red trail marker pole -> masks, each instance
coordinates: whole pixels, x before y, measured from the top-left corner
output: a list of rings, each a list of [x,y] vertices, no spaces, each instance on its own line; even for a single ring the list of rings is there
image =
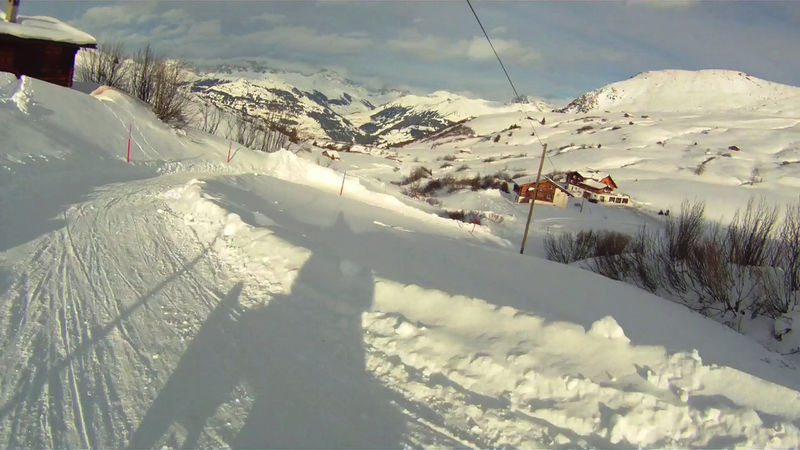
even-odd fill
[[[131,153],[131,138],[132,128],[132,124],[130,124],[129,127],[129,131],[127,145],[127,162],[129,163],[131,159],[130,157]]]
[[[474,218],[474,222],[473,227],[470,233],[473,233],[477,224],[478,221],[477,216]]]
[[[342,186],[341,184],[340,192],[340,196],[342,196],[343,192],[344,182],[345,184],[346,170],[343,175]]]
[[[232,141],[230,141],[229,147],[227,155],[227,163],[229,163],[231,159],[231,153]]]

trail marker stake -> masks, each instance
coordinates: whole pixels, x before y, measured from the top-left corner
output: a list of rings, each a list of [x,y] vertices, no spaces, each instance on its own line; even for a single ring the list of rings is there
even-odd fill
[[[231,142],[230,140],[229,147],[227,155],[227,163],[230,163],[231,157],[232,140]]]
[[[128,163],[130,162],[131,158],[131,142],[132,124],[130,124],[129,127],[129,131],[127,145],[127,156],[126,158]]]
[[[342,196],[343,192],[344,185],[346,176],[346,170],[343,175],[343,178],[340,190],[340,196]]]

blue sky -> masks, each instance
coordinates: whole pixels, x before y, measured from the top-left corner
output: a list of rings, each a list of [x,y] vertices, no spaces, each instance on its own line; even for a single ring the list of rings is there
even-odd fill
[[[22,0],[20,14],[55,16],[87,31],[102,41],[121,41],[130,49],[149,43],[162,53],[205,65],[240,58],[263,60],[275,68],[311,72],[326,67],[373,88],[398,87],[422,92],[443,89],[499,100],[509,100],[513,94],[465,1],[188,1],[106,1]],[[568,98],[646,70],[722,68],[740,70],[764,79],[800,86],[800,1],[708,1],[686,0],[568,1],[472,1],[521,94],[553,98]]]

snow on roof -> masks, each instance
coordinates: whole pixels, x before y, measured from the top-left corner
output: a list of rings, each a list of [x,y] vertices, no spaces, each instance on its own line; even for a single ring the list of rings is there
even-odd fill
[[[578,174],[585,179],[601,180],[611,175],[607,174],[609,173],[594,171],[585,170],[583,171],[577,171]]]
[[[5,20],[0,20],[0,35],[4,34],[14,36],[18,38],[42,40],[74,44],[80,46],[95,46],[97,42],[94,37],[54,18],[43,16],[18,16],[18,21],[13,23]]]
[[[524,176],[526,177],[522,177],[513,179],[513,181],[516,185],[520,185],[535,183],[536,181],[536,177],[534,176]]]
[[[605,184],[601,182],[597,181],[593,179],[587,179],[582,182],[582,184],[597,189],[604,189],[609,187]]]

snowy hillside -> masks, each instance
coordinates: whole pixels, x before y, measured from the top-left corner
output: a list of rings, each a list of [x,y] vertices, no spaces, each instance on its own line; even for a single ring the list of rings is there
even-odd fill
[[[301,136],[309,140],[345,142],[386,146],[411,141],[437,131],[465,118],[508,111],[549,109],[543,102],[537,102],[534,106],[504,105],[500,103],[470,98],[444,91],[438,91],[428,95],[415,95],[393,90],[373,92],[330,71],[324,71],[309,75],[297,73],[227,67],[211,72],[196,75],[191,89],[202,98],[237,111],[244,111],[255,117],[272,114],[283,115],[288,126],[297,128]]]
[[[402,91],[392,90],[372,91],[357,83],[344,77],[332,70],[323,70],[310,74],[270,69],[253,62],[249,64],[226,65],[202,72],[199,76],[203,78],[215,78],[232,81],[242,78],[255,82],[271,80],[283,82],[323,100],[338,114],[344,115],[371,110],[377,105],[381,105],[407,93]]]
[[[676,70],[662,70],[641,73],[627,80],[613,83],[578,97],[565,107],[562,111],[580,113],[610,111],[653,112],[731,112],[735,111],[756,112],[796,116],[800,115],[800,88],[762,80],[742,72],[726,70],[704,70],[698,71]]]
[[[353,153],[325,168],[315,163],[320,155],[283,151],[267,155],[235,148],[231,164],[226,164],[227,142],[195,131],[177,132],[158,122],[145,106],[111,89],[88,95],[29,79],[0,74],[0,309],[0,444],[4,447],[381,447],[418,446],[483,447],[795,447],[800,445],[800,380],[794,359],[769,351],[752,339],[642,290],[525,254],[488,223],[472,227],[440,216],[441,208],[407,198],[384,176],[406,172],[416,164],[401,152],[393,158]],[[515,212],[522,208],[493,191],[461,194],[463,202],[494,204]],[[570,228],[570,219],[591,220],[577,212],[542,208],[540,217]],[[531,152],[530,133],[514,129],[509,144]],[[609,212],[588,206],[595,222],[609,222]],[[541,134],[553,136],[569,128],[564,120]],[[125,162],[129,125],[133,139],[131,164]],[[520,232],[522,223],[506,220],[508,235]],[[479,158],[478,145],[463,158]],[[454,152],[440,145],[430,152]]]
[[[630,89],[619,100],[624,107],[599,106],[590,112],[511,112],[483,115],[445,129],[421,141],[407,145],[399,151],[400,158],[416,158],[418,164],[433,169],[433,178],[463,177],[501,173],[509,177],[535,174],[541,152],[540,140],[549,146],[543,173],[555,175],[572,170],[594,169],[611,173],[621,192],[629,194],[637,206],[651,213],[668,209],[676,212],[684,200],[705,200],[710,220],[728,220],[737,208],[743,208],[749,200],[762,198],[771,204],[786,205],[798,201],[797,189],[800,185],[800,115],[790,113],[800,102],[791,100],[800,88],[757,81],[776,96],[780,93],[787,101],[760,107],[751,99],[748,108],[724,108],[723,101],[745,103],[742,97],[723,95],[725,91],[708,91],[704,97],[718,99],[704,110],[684,111],[680,105],[691,105],[697,98],[692,84],[676,86],[667,103],[667,90],[654,89],[633,96]],[[644,87],[645,81],[671,75],[669,71],[664,73],[652,72],[615,85]],[[501,203],[492,202],[483,209],[510,216]],[[682,74],[688,80],[709,79],[709,71]],[[399,177],[388,171],[381,174],[371,171],[373,175],[397,181]],[[637,105],[662,105],[636,112]],[[439,198],[451,207],[458,206],[458,200],[451,205],[445,198]],[[742,83],[755,83],[742,78]],[[604,88],[596,92],[611,92]]]

